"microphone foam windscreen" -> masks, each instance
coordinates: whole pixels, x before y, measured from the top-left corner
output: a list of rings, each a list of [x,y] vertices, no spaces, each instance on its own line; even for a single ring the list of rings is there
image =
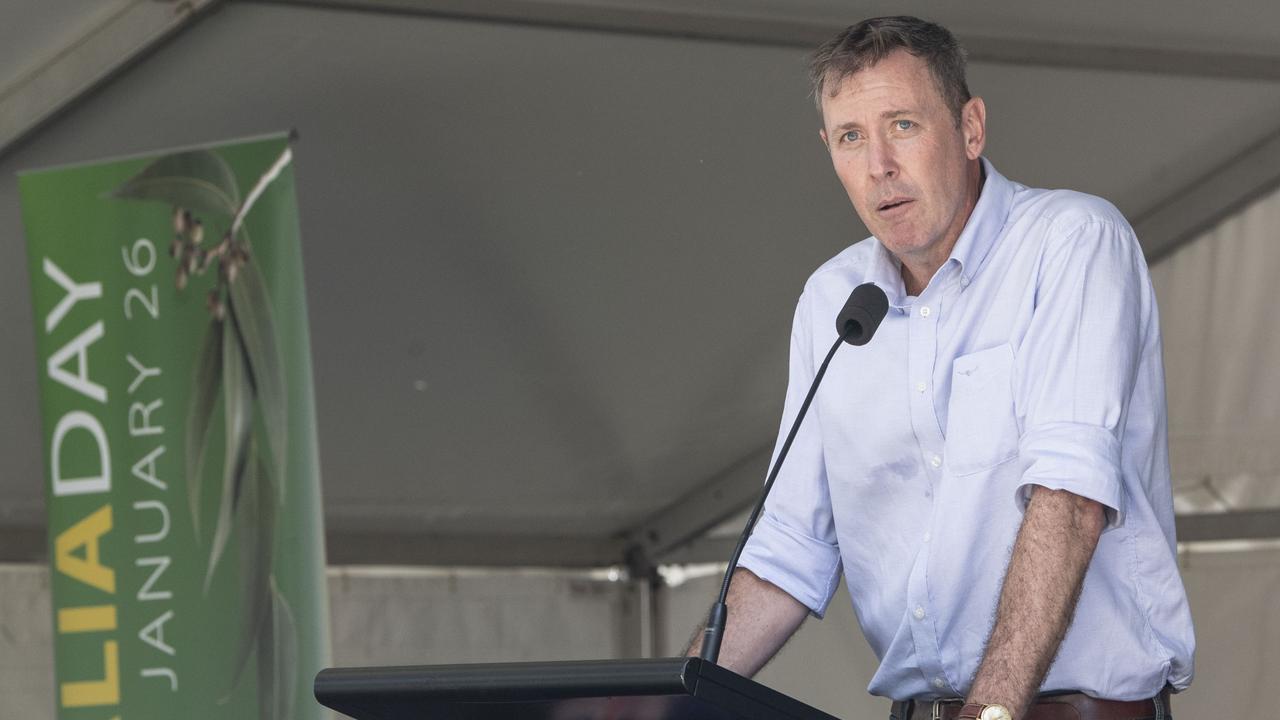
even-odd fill
[[[865,283],[858,286],[853,290],[836,320],[836,332],[849,343],[856,346],[865,345],[873,336],[888,310],[888,301],[884,291],[873,283]]]

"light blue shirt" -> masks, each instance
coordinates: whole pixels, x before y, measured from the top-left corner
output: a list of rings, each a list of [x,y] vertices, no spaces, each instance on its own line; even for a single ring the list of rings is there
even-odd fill
[[[740,563],[822,615],[844,573],[863,632],[881,663],[868,692],[896,699],[964,696],[970,688],[991,629],[1001,584],[1032,484],[1071,492],[1104,504],[1108,521],[1088,570],[1076,614],[1041,690],[1075,690],[1111,700],[1151,698],[1168,682],[1182,690],[1192,680],[1194,639],[1188,604],[1176,563],[1159,324],[1154,293],[1135,233],[1117,209],[1100,198],[1070,191],[1031,189],[1003,178],[984,158],[986,178],[978,203],[946,262],[917,299],[906,295],[897,260],[873,237],[851,246],[813,273],[798,303],[791,342],[790,376],[782,422],[783,438],[836,334],[834,320],[854,286],[873,281],[889,296],[890,309],[871,344],[837,351]]]

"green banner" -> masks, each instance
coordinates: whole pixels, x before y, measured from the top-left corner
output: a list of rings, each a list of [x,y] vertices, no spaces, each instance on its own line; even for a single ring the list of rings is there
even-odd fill
[[[322,718],[309,689],[313,676],[329,661],[328,617],[312,380],[290,141],[282,136],[25,173],[20,183],[35,315],[47,493],[58,717],[67,720],[125,718]]]

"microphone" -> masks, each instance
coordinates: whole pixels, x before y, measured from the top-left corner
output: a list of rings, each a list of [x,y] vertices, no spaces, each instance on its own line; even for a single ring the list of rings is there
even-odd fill
[[[853,290],[836,320],[836,330],[848,344],[856,346],[865,345],[875,333],[888,308],[888,301],[884,291],[872,283],[865,283],[858,286]]]
[[[717,601],[713,604],[703,635],[700,658],[714,664],[717,660],[727,620],[728,610],[726,601],[732,576],[747,542],[762,511],[769,493],[831,360],[843,341],[856,346],[864,345],[871,340],[888,310],[888,301],[884,291],[872,283],[864,283],[853,290],[836,320],[837,337],[819,368],[794,422],[778,454],[759,498],[738,541],[725,574]]]

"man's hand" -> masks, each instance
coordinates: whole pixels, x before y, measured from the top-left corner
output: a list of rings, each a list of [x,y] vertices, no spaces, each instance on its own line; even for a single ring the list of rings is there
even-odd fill
[[[780,588],[760,578],[745,568],[740,567],[735,570],[726,602],[729,614],[719,657],[717,664],[746,677],[752,677],[771,659],[800,626],[809,613],[809,609]],[[699,626],[685,655],[697,657],[700,653],[704,626]]]
[[[1104,510],[1100,504],[1071,493],[1035,486],[1016,540],[1000,597],[995,624],[969,697],[968,702],[1005,705],[1016,720],[1025,714],[1048,670],[1071,621],[1087,569],[1105,522]]]

